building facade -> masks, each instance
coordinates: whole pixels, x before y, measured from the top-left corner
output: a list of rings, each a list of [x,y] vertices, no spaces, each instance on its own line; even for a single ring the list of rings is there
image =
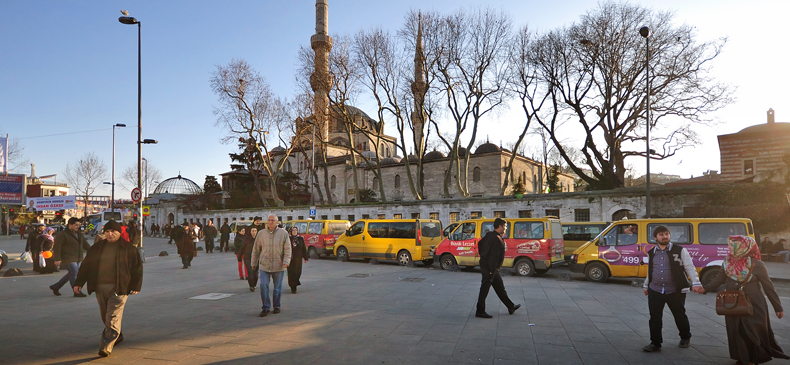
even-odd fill
[[[758,175],[770,173],[788,167],[784,159],[790,157],[790,123],[776,123],[774,117],[774,109],[769,109],[767,113],[767,123],[748,127],[736,133],[718,136],[721,164],[721,182],[729,182],[753,179]]]

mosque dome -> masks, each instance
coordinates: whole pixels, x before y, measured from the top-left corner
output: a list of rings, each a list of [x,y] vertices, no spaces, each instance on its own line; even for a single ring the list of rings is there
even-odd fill
[[[389,157],[382,160],[381,163],[382,166],[389,165],[395,165],[400,163],[401,162],[401,158],[397,156],[393,157]]]
[[[474,153],[475,155],[480,154],[495,152],[500,152],[501,150],[499,147],[492,143],[488,142],[479,146]]]
[[[190,179],[184,178],[179,174],[177,177],[167,179],[158,184],[154,191],[154,194],[160,194],[167,193],[177,195],[196,195],[202,193],[202,188]]]
[[[428,153],[424,156],[423,161],[430,161],[443,159],[446,156],[440,152],[436,150],[435,150]]]

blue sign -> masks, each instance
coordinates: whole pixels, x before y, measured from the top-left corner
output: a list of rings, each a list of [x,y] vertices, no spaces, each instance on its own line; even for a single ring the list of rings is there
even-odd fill
[[[311,217],[315,217],[316,215],[316,208],[310,208],[309,212],[309,216]]]

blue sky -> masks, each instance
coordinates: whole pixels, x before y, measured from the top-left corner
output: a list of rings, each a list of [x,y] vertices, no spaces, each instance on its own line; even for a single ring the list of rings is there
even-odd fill
[[[213,70],[235,58],[245,59],[264,76],[278,95],[290,98],[295,92],[296,53],[300,46],[308,46],[315,27],[315,2],[307,0],[287,1],[0,1],[0,130],[23,143],[25,157],[36,166],[37,176],[56,174],[61,182],[65,165],[92,151],[100,155],[110,169],[113,123],[125,123],[128,128],[116,130],[116,180],[126,166],[136,165],[137,115],[137,28],[117,22],[122,8],[142,22],[142,80],[143,138],[157,139],[160,144],[143,146],[143,155],[168,178],[180,174],[202,185],[206,175],[216,175],[229,170],[229,155],[236,147],[218,142],[225,132],[214,124],[213,107],[219,104],[208,83]],[[714,63],[714,77],[737,87],[737,101],[716,114],[719,126],[698,128],[703,143],[668,160],[651,164],[651,171],[698,176],[707,169],[720,169],[716,134],[733,133],[753,124],[765,123],[768,108],[776,109],[777,122],[786,122],[789,78],[784,61],[789,54],[781,27],[790,7],[786,1],[647,1],[631,1],[658,10],[675,10],[675,22],[697,26],[699,40],[730,37],[724,52]],[[396,32],[410,8],[451,12],[465,6],[487,5],[508,10],[517,26],[528,24],[533,30],[547,30],[571,23],[598,4],[591,0],[553,2],[539,1],[345,1],[329,0],[329,27],[331,35],[350,34],[362,29],[378,26]],[[483,132],[494,142],[509,142],[505,127]],[[517,110],[500,114],[491,122],[505,125],[518,118]],[[644,161],[635,159],[629,162],[642,174]],[[116,196],[125,198],[129,192],[117,185]],[[29,165],[14,172],[29,173]],[[98,193],[109,195],[109,189],[103,188]]]

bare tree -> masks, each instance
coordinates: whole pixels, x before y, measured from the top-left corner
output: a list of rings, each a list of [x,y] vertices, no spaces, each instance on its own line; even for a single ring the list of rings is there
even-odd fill
[[[623,186],[626,169],[625,159],[632,156],[647,156],[639,141],[645,142],[645,107],[646,103],[645,82],[651,83],[651,145],[662,147],[649,153],[651,159],[664,159],[674,155],[679,149],[697,143],[697,136],[693,129],[694,124],[711,122],[704,116],[732,102],[732,89],[708,76],[711,63],[720,53],[727,39],[697,43],[693,26],[673,27],[671,12],[655,12],[640,6],[622,3],[606,2],[581,17],[577,24],[543,34],[532,45],[529,54],[529,63],[540,85],[538,90],[543,96],[532,101],[536,120],[548,133],[557,149],[572,170],[593,189],[608,189]],[[585,139],[580,143],[584,164],[576,163],[561,143],[561,136],[578,132]],[[645,41],[637,31],[643,25],[650,26],[650,79],[645,79]],[[540,102],[546,98],[550,106],[540,111]],[[559,128],[566,121],[573,126]],[[583,167],[589,168],[591,173],[583,172]]]
[[[262,170],[268,174],[272,198],[277,206],[284,206],[284,201],[278,196],[277,181],[295,145],[291,143],[296,132],[293,117],[288,103],[274,95],[265,79],[245,61],[233,59],[227,66],[217,66],[210,81],[212,89],[218,97],[220,104],[215,110],[217,117],[216,125],[224,127],[229,135],[222,139],[223,143],[236,142],[244,144],[244,150],[250,152],[253,164],[250,172],[262,201],[266,206],[266,199],[260,186],[258,172]],[[274,144],[287,146],[281,151],[273,154],[271,148]]]
[[[87,216],[87,209],[89,198],[107,177],[107,169],[103,162],[93,153],[87,153],[74,165],[67,163],[65,171],[63,173],[65,179],[75,191],[77,195],[83,197],[85,202],[84,211],[84,216]]]
[[[457,173],[456,188],[460,196],[469,196],[468,187],[468,179],[469,151],[476,141],[479,124],[483,116],[503,105],[508,97],[506,85],[508,76],[508,43],[511,37],[511,20],[506,13],[488,8],[475,10],[470,13],[461,11],[445,17],[438,31],[441,41],[435,45],[439,47],[436,65],[431,70],[436,78],[437,92],[445,101],[445,106],[454,124],[455,138],[451,141],[443,136],[436,121],[432,120],[438,135],[447,145],[450,150],[450,164],[445,172],[444,185],[444,195],[450,197],[449,187],[453,170]],[[468,130],[471,134],[466,148],[467,154],[459,153],[461,136]]]
[[[151,194],[156,187],[158,183],[162,181],[162,172],[146,158],[144,158],[142,169],[142,188],[144,193]],[[136,163],[126,167],[121,174],[121,186],[127,190],[131,190],[137,186],[138,181],[137,174],[138,172]]]

